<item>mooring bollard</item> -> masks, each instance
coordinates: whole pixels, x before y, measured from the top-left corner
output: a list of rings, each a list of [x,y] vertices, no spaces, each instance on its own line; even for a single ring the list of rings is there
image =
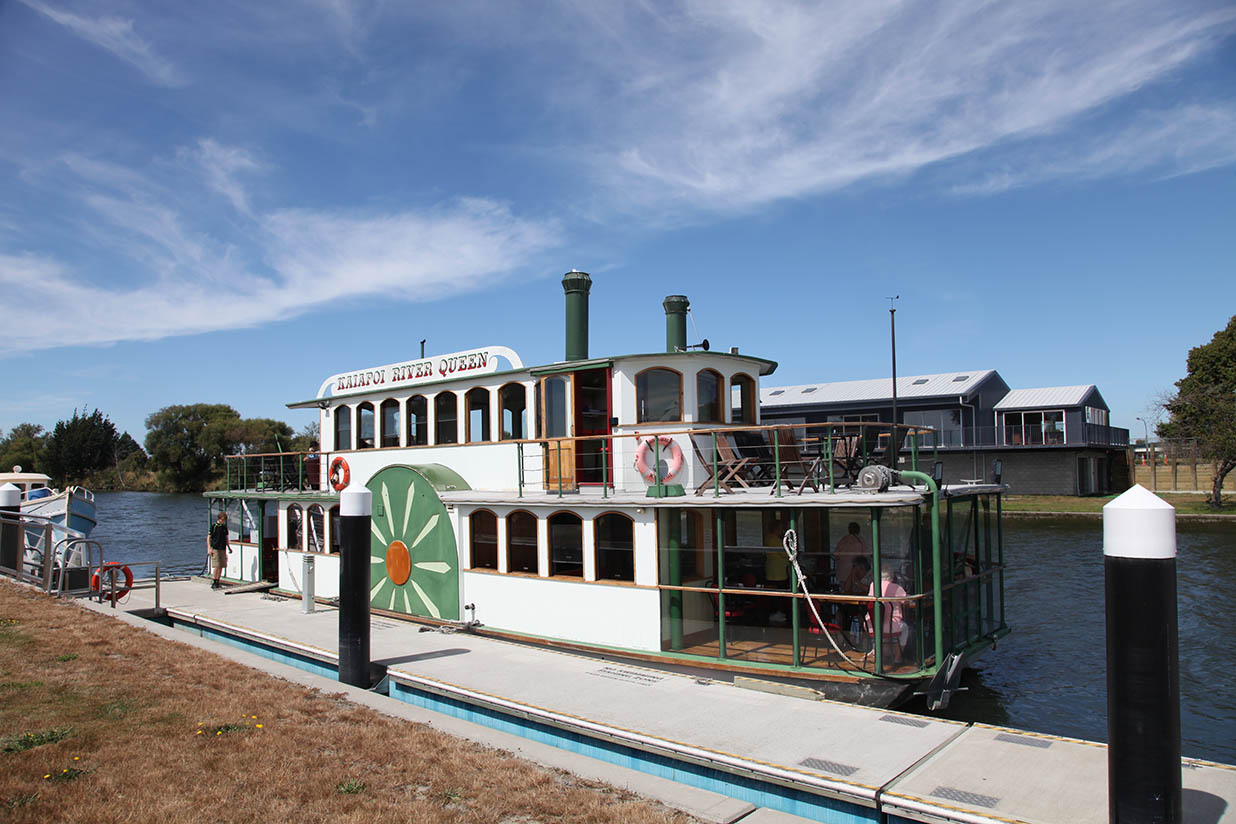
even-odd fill
[[[369,575],[372,496],[368,489],[358,485],[349,487],[340,494],[341,550],[339,592],[339,680],[353,686],[369,689],[370,641]]]
[[[23,553],[21,528],[19,524],[21,492],[19,487],[11,483],[6,483],[0,487],[0,517],[3,521],[0,525],[0,567],[18,572]]]
[[[314,555],[305,552],[302,556],[302,613],[314,613],[315,603],[315,583],[314,578],[315,572]]]
[[[1108,757],[1109,821],[1115,824],[1175,824],[1182,821],[1182,799],[1179,673],[1176,586],[1175,508],[1141,486],[1136,485],[1103,507],[1107,653]]]

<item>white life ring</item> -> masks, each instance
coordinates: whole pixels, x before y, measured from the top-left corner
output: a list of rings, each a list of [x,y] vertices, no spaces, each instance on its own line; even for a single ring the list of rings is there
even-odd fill
[[[678,476],[682,469],[684,461],[683,452],[675,440],[668,436],[664,435],[657,437],[650,437],[639,442],[635,454],[635,467],[642,477],[649,483],[657,483],[657,472],[648,465],[648,455],[653,449],[654,441],[659,442],[662,454],[667,456],[667,474],[661,479],[661,483],[668,483]]]

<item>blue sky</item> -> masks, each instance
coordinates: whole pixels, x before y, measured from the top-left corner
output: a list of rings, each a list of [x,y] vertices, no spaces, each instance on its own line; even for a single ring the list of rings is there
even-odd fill
[[[843,3],[702,0],[698,2],[372,3],[359,0],[188,4],[11,0],[0,7],[0,371],[0,430],[28,420],[49,427],[76,408],[98,408],[141,440],[147,414],[174,403],[228,402],[246,416],[280,417],[299,429],[313,417],[283,404],[310,397],[328,374],[415,357],[423,337],[431,354],[503,343],[534,364],[563,357],[561,273],[575,267],[593,273],[591,354],[654,351],[664,344],[663,295],[688,294],[700,335],[780,362],[773,385],[888,375],[887,296],[897,294],[900,374],[996,368],[1013,387],[1097,383],[1113,410],[1112,423],[1126,427],[1183,373],[1187,348],[1206,342],[1236,310],[1236,8],[1227,2]]]

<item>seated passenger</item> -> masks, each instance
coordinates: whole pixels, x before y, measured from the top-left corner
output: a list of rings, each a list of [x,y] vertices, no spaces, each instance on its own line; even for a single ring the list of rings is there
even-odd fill
[[[905,620],[905,611],[910,606],[909,602],[901,601],[881,603],[883,639],[887,650],[891,645],[895,664],[902,664],[904,651],[909,641],[910,631],[909,622]],[[886,568],[881,571],[881,590],[880,597],[891,598],[905,598],[908,592],[901,586],[893,581],[892,571]],[[869,633],[873,630],[872,617],[875,604],[866,619],[866,627]],[[867,592],[868,597],[875,597],[874,583]]]

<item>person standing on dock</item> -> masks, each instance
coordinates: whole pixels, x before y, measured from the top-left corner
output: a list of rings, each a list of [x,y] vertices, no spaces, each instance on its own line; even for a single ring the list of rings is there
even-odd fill
[[[226,556],[230,551],[226,511],[220,511],[209,535],[208,546],[212,569],[212,589],[219,589],[221,574],[226,562]]]

